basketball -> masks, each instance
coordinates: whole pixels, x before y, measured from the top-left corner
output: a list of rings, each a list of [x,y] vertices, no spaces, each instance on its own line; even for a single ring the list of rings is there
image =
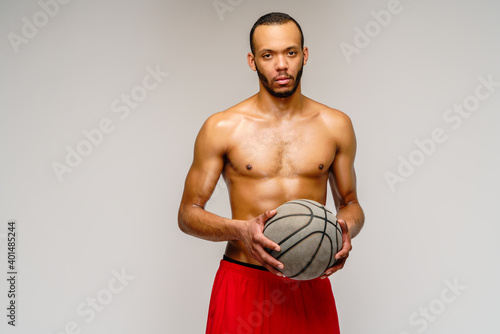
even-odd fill
[[[263,234],[281,247],[280,251],[269,250],[271,255],[284,264],[283,275],[296,280],[307,280],[319,277],[336,262],[335,255],[342,247],[342,230],[334,215],[323,205],[315,201],[304,199],[300,199],[287,202],[276,208],[277,213],[265,223]]]

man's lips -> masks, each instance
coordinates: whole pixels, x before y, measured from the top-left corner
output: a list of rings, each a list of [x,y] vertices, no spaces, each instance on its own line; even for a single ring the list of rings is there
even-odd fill
[[[282,85],[288,84],[291,80],[291,78],[289,77],[279,77],[274,80],[279,84]]]

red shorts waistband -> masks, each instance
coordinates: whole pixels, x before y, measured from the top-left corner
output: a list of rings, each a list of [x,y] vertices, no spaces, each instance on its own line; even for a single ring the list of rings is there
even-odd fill
[[[266,270],[256,269],[243,265],[227,261],[223,259],[221,259],[219,270],[230,271],[264,280],[272,280],[284,283],[286,284],[302,282],[302,283],[309,282],[313,282],[322,278],[317,278],[312,280],[306,281],[301,281],[292,279],[285,277],[281,277]]]

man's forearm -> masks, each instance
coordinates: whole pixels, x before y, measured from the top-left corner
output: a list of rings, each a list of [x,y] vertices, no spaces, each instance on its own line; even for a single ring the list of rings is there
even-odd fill
[[[351,238],[353,238],[359,233],[362,228],[364,224],[365,217],[362,209],[358,202],[352,202],[340,207],[337,213],[337,219],[343,219],[346,223],[348,227],[350,234]]]
[[[222,241],[239,240],[239,235],[238,222],[234,220],[221,217],[208,211],[201,207],[196,205],[185,205],[180,208],[178,216],[178,221],[179,227],[183,232],[196,237],[211,241]]]

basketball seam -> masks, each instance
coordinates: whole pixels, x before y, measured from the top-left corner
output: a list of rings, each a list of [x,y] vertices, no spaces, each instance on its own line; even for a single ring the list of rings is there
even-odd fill
[[[303,226],[302,227],[291,234],[286,238],[280,241],[278,244],[279,245],[283,244],[285,242],[301,231],[309,225],[310,225],[314,217],[315,218],[316,217],[310,208],[305,205],[301,203],[296,203],[303,206],[309,210],[310,212],[310,214],[309,215],[305,214],[299,214],[302,216],[309,216],[310,218],[308,222]],[[279,218],[267,225],[268,226],[272,223],[280,219],[281,219],[281,217]],[[298,216],[296,215],[288,215],[291,216]],[[265,226],[264,231],[266,228]],[[317,217],[320,218],[322,217]]]
[[[326,207],[322,206],[321,206],[314,202],[315,201],[304,199],[301,199],[297,200],[291,202],[296,202],[303,201],[308,203],[318,208],[325,210],[330,213],[333,214],[330,210],[324,208]]]
[[[315,231],[310,233],[294,243],[283,252],[279,252],[268,250],[276,259],[279,259],[291,250],[295,248],[305,240],[315,234],[321,233],[321,238],[316,249],[308,262],[299,272],[294,275],[286,277],[295,278],[304,273],[311,265],[317,256],[326,237],[331,245],[329,245],[330,253],[329,260],[323,273],[338,261],[333,256],[341,249],[342,243],[342,237],[339,241],[339,236],[342,232],[337,220],[334,222],[328,219],[328,213],[334,214],[323,205],[319,205],[313,201],[303,199],[283,203],[286,205],[299,205],[305,207],[310,213],[301,213],[289,214],[273,219],[273,218],[265,224],[263,232],[270,226],[282,219],[292,217],[309,217],[309,220],[305,224],[281,241],[277,242],[280,246],[308,227],[312,223],[315,218],[320,219],[324,221],[324,227],[323,231]],[[337,242],[336,248],[337,250],[334,254],[333,240],[326,232],[328,224],[330,224],[334,227],[336,234],[335,238]],[[324,213],[323,217],[316,215],[310,206],[322,209]]]
[[[330,258],[328,262],[327,266],[323,272],[323,273],[329,268],[335,264],[335,258],[333,263],[331,263],[333,255],[333,244],[332,240],[329,235],[325,234],[325,235],[328,239],[330,243],[330,250],[331,248],[330,254]]]
[[[300,272],[294,275],[289,277],[289,278],[293,278],[298,276],[304,272],[311,264],[315,258],[318,253],[324,239],[328,220],[327,217],[327,213],[325,209],[323,207],[324,215],[324,228],[323,232],[317,232],[322,234],[321,239],[319,242],[315,252],[307,264],[307,265],[304,266]]]
[[[286,254],[286,253],[294,248],[302,242],[311,236],[315,234],[316,234],[320,233],[329,238],[324,232],[320,231],[315,231],[305,236],[301,239],[299,240],[291,246],[285,251],[277,256],[276,259],[278,259],[282,256]],[[302,273],[302,271],[292,276],[286,276],[290,278],[291,278],[295,277],[301,273]],[[312,257],[312,260],[309,262],[312,262],[317,254],[317,250]],[[304,268],[304,270],[307,269],[307,268],[310,263]],[[277,253],[276,251],[272,251],[272,253]],[[320,244],[321,246],[321,241]]]
[[[291,214],[279,217],[274,220],[268,221],[263,230],[263,232],[271,225],[276,222],[282,219],[292,217],[301,217],[306,216],[314,218],[323,219],[323,217],[313,214],[312,216],[309,214],[303,213],[299,213],[301,214]],[[333,221],[328,220],[326,221],[337,229],[337,231],[341,232],[341,230],[338,226],[338,225],[337,221],[335,224]],[[302,228],[306,227],[308,225],[304,225]]]

